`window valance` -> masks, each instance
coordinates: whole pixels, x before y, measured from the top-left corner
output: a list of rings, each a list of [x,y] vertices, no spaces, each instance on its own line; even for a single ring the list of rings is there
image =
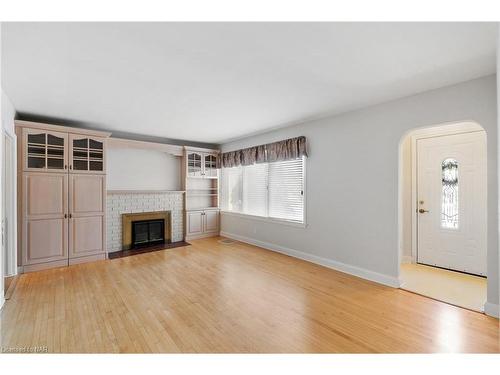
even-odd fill
[[[226,168],[236,167],[241,165],[246,166],[258,163],[272,162],[290,160],[299,158],[303,156],[307,157],[306,140],[305,136],[301,136],[276,142],[228,152],[222,153],[220,166]]]

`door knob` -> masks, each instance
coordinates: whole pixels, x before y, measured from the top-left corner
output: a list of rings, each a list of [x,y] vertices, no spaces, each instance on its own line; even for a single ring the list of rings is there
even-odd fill
[[[419,213],[425,213],[430,211],[421,208],[421,209],[418,210]]]

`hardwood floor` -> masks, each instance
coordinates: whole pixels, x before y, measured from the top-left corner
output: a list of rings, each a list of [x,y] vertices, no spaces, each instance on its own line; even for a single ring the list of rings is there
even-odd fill
[[[225,245],[219,243],[217,238],[194,240],[190,246],[21,275],[11,299],[5,303],[1,316],[2,348],[45,346],[49,352],[340,352],[499,352],[499,320],[400,290],[387,287],[253,246],[240,243]]]

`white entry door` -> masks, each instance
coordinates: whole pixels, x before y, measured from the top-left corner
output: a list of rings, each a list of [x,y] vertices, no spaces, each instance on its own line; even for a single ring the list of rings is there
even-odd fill
[[[486,276],[486,260],[487,256],[486,241],[487,206],[486,185],[486,136],[484,131],[427,138],[417,140],[417,213],[418,239],[417,262],[423,264]]]

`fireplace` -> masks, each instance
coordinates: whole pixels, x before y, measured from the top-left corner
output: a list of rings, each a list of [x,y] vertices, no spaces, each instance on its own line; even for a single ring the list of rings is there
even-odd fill
[[[171,215],[170,211],[156,211],[154,212],[150,212],[130,213],[122,214],[122,250],[128,250],[134,248],[164,243],[168,244],[171,243],[171,224]]]
[[[132,221],[132,247],[139,247],[151,245],[165,243],[164,233],[164,229],[165,223],[164,219],[158,219],[156,220],[146,220]]]

